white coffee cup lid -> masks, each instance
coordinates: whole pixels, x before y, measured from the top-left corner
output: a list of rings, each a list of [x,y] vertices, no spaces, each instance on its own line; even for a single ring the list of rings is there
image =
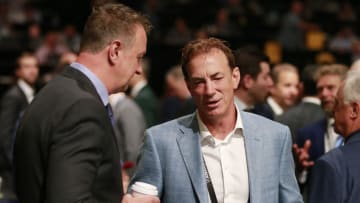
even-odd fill
[[[135,192],[141,193],[146,195],[157,196],[158,194],[158,192],[156,186],[146,183],[142,182],[141,182],[135,182],[135,184],[133,184],[131,188]]]

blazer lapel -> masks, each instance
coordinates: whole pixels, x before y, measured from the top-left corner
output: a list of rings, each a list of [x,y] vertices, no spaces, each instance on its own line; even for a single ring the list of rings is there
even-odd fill
[[[259,135],[262,133],[259,129],[258,123],[250,117],[244,112],[240,112],[243,124],[243,133],[245,141],[245,147],[247,163],[249,179],[250,197],[251,202],[256,202],[257,196],[257,191],[262,187],[258,183],[257,178],[260,177],[261,169],[262,152],[263,146],[262,148],[263,143]]]
[[[203,162],[201,150],[199,130],[195,113],[188,121],[188,123],[183,123],[180,128],[181,134],[177,137],[177,141],[179,149],[184,161],[186,168],[191,180],[192,185],[199,200],[199,202],[203,203],[208,202],[208,195],[205,178],[203,171]]]

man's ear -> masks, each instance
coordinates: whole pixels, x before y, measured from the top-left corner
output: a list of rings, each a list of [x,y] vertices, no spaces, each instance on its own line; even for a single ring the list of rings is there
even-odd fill
[[[360,103],[358,102],[351,102],[350,107],[351,105],[351,110],[350,117],[351,119],[355,119],[359,117],[360,113]]]
[[[254,80],[249,74],[245,74],[242,79],[243,86],[247,89],[251,88],[252,84],[253,86]]]
[[[235,67],[232,71],[232,76],[234,84],[234,89],[238,89],[240,81],[241,75],[240,76],[240,71],[238,67]]]
[[[120,52],[123,47],[123,45],[119,40],[115,40],[111,42],[109,46],[108,52],[108,56],[110,64],[112,64],[112,65],[116,63],[119,59]]]

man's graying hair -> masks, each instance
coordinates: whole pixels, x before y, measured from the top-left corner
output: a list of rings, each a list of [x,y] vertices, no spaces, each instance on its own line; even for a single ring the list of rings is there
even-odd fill
[[[348,72],[344,81],[343,91],[344,99],[344,103],[359,102],[360,102],[360,71],[358,70],[354,70]]]
[[[122,4],[106,4],[104,5],[94,7],[91,14],[88,18],[83,31],[81,44],[80,47],[80,51],[88,51],[93,53],[97,53],[103,49],[112,41],[116,39],[120,39],[124,41],[126,46],[131,44],[134,38],[136,25],[142,26],[148,34],[151,29],[151,24],[148,19],[143,16],[132,9]]]

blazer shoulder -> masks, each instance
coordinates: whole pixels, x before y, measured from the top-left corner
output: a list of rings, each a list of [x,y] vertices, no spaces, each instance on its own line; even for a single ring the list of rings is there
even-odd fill
[[[345,172],[345,169],[342,169],[346,167],[346,158],[344,155],[343,151],[340,146],[340,148],[336,148],[330,151],[322,156],[317,160],[315,164],[318,165],[323,165],[321,166],[331,167],[332,170],[340,173]]]
[[[22,91],[18,85],[14,85],[12,86],[4,93],[2,97],[4,98],[13,97],[23,98],[26,99],[24,92]]]
[[[254,137],[253,136],[266,140],[266,142],[277,143],[283,142],[285,140],[291,140],[291,134],[289,129],[287,126],[280,123],[258,115],[246,112],[241,112],[241,117],[243,124],[243,130],[245,137],[248,136]]]
[[[266,117],[256,114],[243,111],[241,111],[240,114],[244,125],[250,125],[248,124],[259,126],[260,124],[262,128],[266,129],[271,128],[269,129],[276,128],[288,128],[287,126],[276,121],[274,121]]]
[[[147,134],[155,135],[160,136],[169,136],[183,132],[183,130],[190,129],[192,129],[192,127],[191,127],[195,118],[195,114],[188,114],[190,115],[183,116],[176,119],[171,120],[154,126],[146,130]]]

